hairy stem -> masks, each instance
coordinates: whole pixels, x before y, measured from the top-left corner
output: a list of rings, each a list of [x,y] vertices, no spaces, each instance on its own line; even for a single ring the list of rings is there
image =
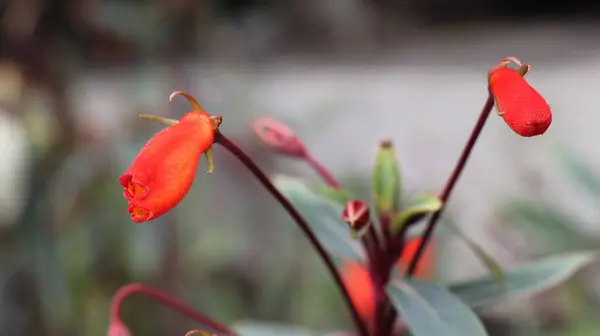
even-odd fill
[[[368,336],[367,330],[363,321],[356,310],[352,302],[349,294],[333,261],[313,232],[306,221],[285,196],[277,189],[266,175],[246,153],[233,142],[219,132],[215,134],[215,142],[223,146],[246,166],[249,170],[283,207],[295,221],[313,246],[333,277],[337,287],[341,292],[350,312],[358,332],[362,336]]]
[[[409,277],[413,275],[426,246],[431,238],[437,222],[444,210],[446,203],[452,192],[467,162],[477,140],[494,105],[494,99],[490,93],[481,111],[480,115],[474,128],[453,171],[448,180],[444,189],[439,197],[442,202],[441,208],[437,211],[433,213],[429,220],[421,242],[417,251],[411,261],[407,274]]]
[[[231,336],[236,336],[235,332],[222,324],[208,317],[197,312],[182,302],[177,300],[158,290],[139,283],[133,283],[121,287],[116,293],[111,304],[110,313],[110,318],[111,322],[117,321],[121,321],[121,307],[125,299],[132,294],[143,294],[184,315],[199,323],[200,324],[211,328],[218,332]]]

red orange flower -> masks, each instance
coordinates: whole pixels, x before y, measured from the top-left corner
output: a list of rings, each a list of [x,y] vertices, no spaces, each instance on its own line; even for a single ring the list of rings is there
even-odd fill
[[[162,215],[174,207],[182,200],[189,190],[193,182],[197,166],[201,155],[209,150],[214,140],[216,125],[209,114],[201,111],[193,111],[183,116],[178,123],[163,130],[154,136],[142,149],[131,165],[119,179],[120,184],[124,187],[124,196],[129,202],[128,210],[134,222],[139,223],[152,220]]]
[[[368,270],[362,265],[356,262],[352,261],[346,263],[342,271],[342,277],[349,292],[350,297],[360,316],[367,320],[373,320],[375,305],[372,281]],[[434,259],[434,245],[432,241],[427,246],[423,254],[415,273],[415,278],[420,279],[427,279],[431,277],[433,273]],[[398,260],[396,265],[402,271],[406,270],[417,251],[422,238],[420,236],[409,241],[405,247],[401,257]]]
[[[495,100],[498,113],[512,130],[519,135],[525,137],[530,137],[543,134],[549,127],[552,121],[552,115],[550,107],[541,95],[527,83],[527,81],[515,70],[502,65],[492,71],[489,76],[489,85],[490,91]]]

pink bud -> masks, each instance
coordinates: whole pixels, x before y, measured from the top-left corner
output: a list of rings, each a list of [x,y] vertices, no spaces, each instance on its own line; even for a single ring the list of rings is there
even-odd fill
[[[131,332],[129,330],[125,324],[122,321],[118,320],[113,320],[111,322],[107,332],[107,336],[132,336]]]
[[[363,231],[367,227],[370,222],[370,213],[368,204],[360,200],[353,199],[347,202],[341,216],[343,221],[350,225],[350,226],[354,231],[359,232]]]
[[[253,125],[254,130],[261,140],[274,150],[282,154],[298,158],[306,158],[306,150],[304,145],[291,129],[285,125],[273,119],[266,118],[262,118],[255,121]]]

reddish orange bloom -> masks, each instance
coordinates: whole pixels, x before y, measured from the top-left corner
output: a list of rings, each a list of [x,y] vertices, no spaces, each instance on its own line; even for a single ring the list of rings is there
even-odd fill
[[[490,90],[495,100],[498,113],[515,133],[524,137],[529,137],[543,134],[549,127],[552,121],[552,115],[550,107],[541,95],[527,83],[527,82],[516,70],[506,67],[501,67],[492,71],[489,77],[489,84]]]
[[[129,202],[128,210],[134,222],[139,223],[152,220],[162,215],[174,207],[182,200],[189,190],[193,182],[200,156],[210,148],[214,140],[215,130],[215,125],[206,112],[193,111],[183,116],[178,123],[163,130],[157,134],[144,146],[127,171],[120,177],[119,182],[124,188],[124,196]]]
[[[375,306],[372,282],[369,272],[364,266],[356,262],[352,261],[346,263],[342,271],[342,277],[347,288],[352,301],[361,317],[367,320],[373,320]],[[427,246],[423,254],[415,273],[415,278],[420,279],[430,279],[433,273],[435,249],[432,241]],[[396,265],[403,271],[407,269],[421,242],[421,237],[417,237],[409,241],[406,246],[401,257],[398,260]]]

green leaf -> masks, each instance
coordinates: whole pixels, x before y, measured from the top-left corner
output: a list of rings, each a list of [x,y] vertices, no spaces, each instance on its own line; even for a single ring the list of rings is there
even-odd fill
[[[275,323],[252,321],[242,321],[234,323],[233,327],[231,328],[242,336],[317,336],[318,333],[304,328],[293,326]]]
[[[463,240],[475,255],[485,266],[488,270],[494,282],[499,284],[503,284],[505,280],[504,272],[495,259],[489,254],[480,246],[475,242],[464,234],[450,219],[444,218],[442,222],[446,223],[446,227]]]
[[[451,285],[450,290],[465,301],[469,306],[477,307],[489,304],[498,301],[516,297],[532,296],[557,285],[563,282],[572,276],[580,269],[594,261],[599,257],[599,251],[581,251],[579,252],[567,253],[546,258],[536,262],[511,270],[505,271],[505,278],[504,285],[500,286],[489,276]]]
[[[409,202],[409,206],[398,215],[396,216],[391,225],[391,230],[393,234],[403,227],[419,219],[428,214],[439,210],[443,204],[441,200],[436,195],[422,195],[414,198]]]
[[[435,229],[433,233],[434,237],[446,237],[454,235],[454,232],[448,226],[445,221],[439,221],[439,222]],[[423,235],[426,229],[426,225],[416,225],[408,230],[408,237],[411,238],[417,237]]]
[[[339,204],[343,206],[354,197],[347,191],[343,189],[337,189],[330,187],[320,187],[314,187],[310,189],[315,192],[315,193],[329,200]]]
[[[439,335],[450,336],[474,336],[487,335],[486,331],[476,314],[465,304],[446,289],[436,284],[406,279],[389,284],[387,289],[393,304],[399,311],[403,319],[414,336],[435,336]]]
[[[537,205],[522,199],[515,199],[503,205],[501,209],[502,214],[509,224],[520,230],[528,231],[535,239],[544,244],[546,249],[556,252],[563,252],[570,249],[595,249],[600,243],[594,236],[587,235],[577,230],[576,225],[572,225],[578,221],[567,215],[548,204],[541,204]]]
[[[351,259],[364,262],[365,258],[365,253],[359,240],[353,240],[350,236],[350,228],[341,219],[343,207],[315,193],[301,181],[293,178],[283,176],[279,176],[274,179],[274,183],[281,192],[287,197],[303,216],[320,241],[331,254],[343,259]]]
[[[392,144],[388,142],[383,142],[380,147],[376,160],[375,166],[372,179],[372,195],[376,209],[381,213],[394,212],[398,212],[400,204],[401,181],[399,168]]]
[[[560,164],[577,184],[588,191],[591,196],[598,198],[600,198],[600,175],[597,171],[596,167],[593,167],[582,160],[581,161],[581,156],[575,154],[574,150],[567,148],[560,148],[558,157],[560,160]]]

